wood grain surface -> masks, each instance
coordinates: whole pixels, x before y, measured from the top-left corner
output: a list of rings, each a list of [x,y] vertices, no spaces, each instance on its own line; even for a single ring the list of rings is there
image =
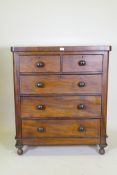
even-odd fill
[[[20,56],[20,72],[59,72],[60,70],[60,56],[47,56],[49,55],[44,56],[40,55],[36,56],[38,55],[35,55],[31,56]],[[40,62],[44,64],[43,65],[42,67],[38,67],[38,65]]]
[[[22,123],[22,136],[23,138],[28,137],[28,138],[33,137],[96,137],[100,136],[100,120],[98,119],[93,119],[91,120],[47,120],[23,120]],[[84,127],[84,131],[81,132],[79,129],[81,126]],[[39,128],[43,128],[44,130],[43,132],[39,132],[38,129]]]
[[[102,67],[103,55],[66,55],[64,56],[63,57],[63,72],[78,72],[97,71],[101,72],[102,71]],[[80,62],[85,61],[85,65],[80,64],[82,63]]]
[[[23,94],[49,94],[54,93],[58,94],[69,93],[101,93],[101,75],[60,75],[62,76],[56,75],[46,75],[35,76],[31,75],[33,76],[20,76],[20,93]],[[79,87],[78,83],[83,82],[85,83],[85,86],[83,87]],[[37,86],[38,83],[43,83],[44,86],[39,88]]]
[[[98,117],[98,119],[101,115],[101,97],[99,96],[62,96],[60,97],[22,97],[21,100],[21,117],[24,118],[41,118],[46,117],[50,118],[55,117],[67,117],[71,118],[76,117],[83,117],[81,118],[87,117],[85,118],[89,117],[91,118]],[[38,109],[39,104],[44,106],[44,109]],[[80,105],[84,105],[84,109],[80,109]]]

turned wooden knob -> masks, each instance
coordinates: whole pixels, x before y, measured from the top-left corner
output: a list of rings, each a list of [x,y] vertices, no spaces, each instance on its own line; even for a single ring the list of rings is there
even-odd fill
[[[44,83],[40,82],[38,82],[37,85],[38,88],[40,88],[44,87]]]
[[[81,132],[84,132],[85,131],[85,127],[84,126],[80,126],[78,130]]]
[[[80,66],[85,66],[86,65],[86,61],[84,60],[80,60],[79,63]]]
[[[38,127],[37,130],[39,132],[45,132],[45,128],[43,127]]]
[[[37,62],[36,65],[38,68],[41,68],[45,66],[45,63],[43,62]]]
[[[45,105],[41,104],[39,104],[38,106],[37,104],[37,109],[40,110],[45,110]]]
[[[80,104],[76,107],[81,110],[82,110],[86,108],[87,107],[83,104]]]
[[[84,87],[85,86],[85,82],[83,81],[82,81],[78,83],[79,88],[80,87]]]

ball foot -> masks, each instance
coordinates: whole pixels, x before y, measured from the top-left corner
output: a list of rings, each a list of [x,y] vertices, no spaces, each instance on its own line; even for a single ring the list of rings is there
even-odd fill
[[[18,148],[17,153],[18,155],[22,155],[23,153],[23,149],[22,148]]]
[[[100,148],[99,150],[99,154],[104,155],[105,153],[105,149],[104,148]]]
[[[108,144],[103,144],[98,146],[101,147],[99,149],[99,153],[100,155],[104,155],[105,153],[105,149],[104,149],[107,145]]]

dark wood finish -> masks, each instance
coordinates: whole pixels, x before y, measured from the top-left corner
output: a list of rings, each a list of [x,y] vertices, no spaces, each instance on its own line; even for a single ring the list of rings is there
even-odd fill
[[[93,71],[97,71],[101,72],[102,70],[102,63],[103,55],[67,55],[63,56],[63,72],[83,72],[81,71],[85,72],[90,71],[92,72]]]
[[[23,120],[22,123],[22,137],[25,138],[42,137],[47,137],[49,138],[54,137],[58,138],[59,137],[99,137],[100,135],[100,120],[98,119],[95,119],[91,120],[47,120],[49,121],[45,120]],[[85,128],[84,129],[82,132],[80,129],[81,126]],[[39,130],[40,127],[40,132]],[[43,129],[43,133],[42,131]]]
[[[54,93],[58,94],[65,93],[101,93],[101,75],[64,75],[58,76],[60,75],[52,75],[44,76],[46,75],[35,76],[31,75],[33,76],[28,76],[28,79],[27,76],[20,76],[20,93],[23,94],[44,94],[49,93],[47,94]],[[38,83],[43,84],[41,87],[38,87]],[[85,85],[82,87],[81,88],[80,84],[83,84],[84,81]]]
[[[13,55],[13,68],[14,84],[14,92],[15,108],[15,116],[16,132],[16,136],[19,138],[23,137],[21,136],[21,132],[22,128],[21,129],[21,124],[22,120],[21,122],[20,111],[20,87],[19,82],[20,84],[19,79],[20,79],[19,76],[19,57],[15,52]]]
[[[38,118],[49,117],[47,118],[56,117],[64,117],[66,116],[70,118],[77,117],[93,117],[91,118],[98,117],[98,119],[101,115],[101,97],[99,96],[61,96],[59,97],[47,97],[49,98],[43,97],[22,97],[21,100],[21,117],[24,118]],[[83,106],[84,108],[82,109],[81,107]]]
[[[104,155],[105,151],[104,149],[107,145],[106,141],[107,133],[106,135],[107,117],[107,104],[108,70],[109,51],[111,50],[111,46],[58,46],[54,47],[12,47],[14,67],[14,81],[16,128],[16,148],[18,148],[17,152],[19,155],[23,154],[23,145],[65,145],[98,144],[100,148],[99,153]]]
[[[106,134],[107,118],[107,98],[108,92],[107,94],[108,90],[108,74],[109,58],[109,54],[107,51],[104,55],[103,62],[103,68],[104,72],[103,70],[102,81],[102,105],[103,109],[102,112],[101,131],[101,144],[99,145],[107,145],[106,140],[107,134]],[[106,146],[101,146],[104,147]]]
[[[33,138],[33,142],[31,137],[31,139],[29,138],[22,139],[23,146],[24,145],[29,145],[33,146],[32,145],[34,146],[35,144],[35,146],[42,145],[40,146],[44,145],[42,146],[47,145],[93,145],[100,144],[100,137],[96,138],[82,138],[84,137],[80,138],[72,138],[74,137],[70,138],[70,136],[68,140],[68,138],[36,138],[38,139]]]
[[[44,56],[40,55],[36,56],[35,55],[33,56],[20,56],[20,72],[59,72],[60,70],[60,56]]]
[[[69,51],[73,52],[77,51],[79,52],[83,52],[88,51],[86,52],[97,51],[109,51],[111,50],[111,46],[108,46],[104,45],[102,46],[56,46],[52,47],[54,46],[50,46],[46,47],[48,46],[38,47],[11,47],[11,51],[14,52],[61,52],[59,51],[64,52],[69,52]],[[64,48],[64,51],[63,49],[59,50],[61,49],[59,48]]]

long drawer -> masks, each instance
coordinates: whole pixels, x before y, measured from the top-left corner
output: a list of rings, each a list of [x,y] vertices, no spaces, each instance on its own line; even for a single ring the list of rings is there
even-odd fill
[[[49,94],[54,93],[58,94],[67,93],[101,93],[101,75],[60,75],[47,75],[33,76],[35,75],[27,76],[23,75],[21,76],[20,77],[20,93],[23,94]]]
[[[60,117],[67,117],[71,118],[76,117],[92,117],[92,118],[101,116],[101,97],[99,96],[62,96],[60,97],[47,97],[49,98],[43,97],[21,97],[21,117],[24,118],[39,118],[48,117],[48,118],[55,117],[53,118]]]
[[[22,120],[22,137],[25,138],[35,138],[40,137],[38,138],[45,137],[82,137],[99,137],[100,135],[100,120],[98,119],[93,119],[91,120]]]

